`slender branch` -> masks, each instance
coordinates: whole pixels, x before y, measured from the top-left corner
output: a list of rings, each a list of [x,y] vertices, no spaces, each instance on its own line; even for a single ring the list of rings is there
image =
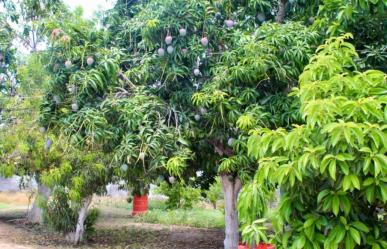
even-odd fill
[[[133,84],[120,70],[118,73],[118,78],[129,84],[130,87],[132,88],[136,88],[136,85]]]

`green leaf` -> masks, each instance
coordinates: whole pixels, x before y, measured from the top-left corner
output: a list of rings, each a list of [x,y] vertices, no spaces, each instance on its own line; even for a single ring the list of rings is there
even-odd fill
[[[371,177],[367,178],[363,183],[363,187],[364,185],[366,187],[371,185],[374,184],[374,178],[369,178]]]
[[[306,240],[305,236],[298,236],[295,240],[294,244],[295,248],[299,249],[303,249],[306,242]]]
[[[344,162],[340,162],[339,165],[342,172],[346,175],[350,174],[349,173],[349,168],[348,164]]]
[[[303,226],[304,228],[308,228],[314,224],[315,220],[312,218],[308,218],[310,219],[306,220]]]
[[[351,238],[350,234],[347,234],[345,238],[345,249],[353,249],[355,248],[355,244],[353,239]]]
[[[360,233],[355,229],[351,227],[349,230],[349,232],[353,240],[359,245],[361,244],[361,240]]]
[[[366,233],[370,232],[369,231],[368,227],[363,223],[359,221],[355,221],[351,223],[352,226],[356,228],[356,229]]]
[[[328,167],[329,173],[330,175],[333,180],[336,180],[336,161],[334,160],[332,160],[329,165],[329,169]]]
[[[387,184],[380,184],[380,190],[382,198],[382,200],[385,204],[387,201]]]
[[[341,226],[338,226],[337,230],[336,228],[335,231],[335,241],[333,241],[337,244],[339,244],[344,238],[346,233],[345,229]]]
[[[375,176],[378,176],[382,171],[384,167],[386,171],[387,163],[387,158],[386,156],[381,154],[376,154],[378,155],[375,155],[373,159],[374,159],[375,171]]]
[[[371,203],[375,200],[375,186],[371,186],[367,188],[365,192],[366,193],[366,197],[368,202]]]
[[[345,175],[347,176],[344,176],[342,184],[343,186],[343,190],[346,191],[351,188],[352,184],[352,183],[351,179],[349,175]]]
[[[317,201],[317,203],[320,203],[323,198],[329,194],[330,190],[326,189],[322,191],[318,194]]]
[[[320,172],[321,174],[324,173],[327,167],[331,162],[335,160],[333,155],[326,155],[323,159],[320,166]]]
[[[351,203],[348,197],[346,196],[341,196],[340,201],[340,202],[342,206],[342,208],[346,215],[348,215],[351,209]]]
[[[349,176],[351,177],[352,186],[357,189],[360,190],[360,182],[358,176],[354,175]]]
[[[336,217],[338,215],[340,206],[340,200],[338,196],[336,194],[334,197],[333,195],[332,204],[332,210]]]

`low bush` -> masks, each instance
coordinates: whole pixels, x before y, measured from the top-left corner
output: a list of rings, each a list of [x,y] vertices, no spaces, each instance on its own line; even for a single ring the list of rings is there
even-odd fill
[[[77,223],[78,213],[78,206],[72,205],[68,198],[67,193],[63,190],[58,190],[53,193],[51,197],[47,203],[40,203],[40,204],[44,211],[43,214],[44,221],[48,226],[50,228],[56,231],[61,232],[65,234],[74,231]],[[90,234],[95,231],[94,226],[99,215],[98,209],[94,208],[88,211],[87,217],[85,221],[85,226],[86,236]]]
[[[200,189],[194,188],[193,187],[184,185],[183,183],[177,182],[170,184],[163,182],[159,186],[156,190],[157,193],[167,196],[168,200],[166,201],[166,205],[168,209],[176,209],[180,208],[187,209],[191,209],[200,199],[201,193]]]

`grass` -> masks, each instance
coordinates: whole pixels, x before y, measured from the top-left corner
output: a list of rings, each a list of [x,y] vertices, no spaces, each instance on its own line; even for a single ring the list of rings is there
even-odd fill
[[[10,205],[9,204],[0,202],[0,209],[5,209],[10,207]]]
[[[133,218],[135,222],[139,222],[168,225],[176,225],[203,228],[224,228],[224,215],[222,211],[209,208],[205,203],[201,203],[196,207],[192,209],[186,209],[168,210],[164,200],[150,199],[148,205],[148,211],[147,213]],[[109,198],[99,197],[96,201],[97,207],[111,207],[126,210],[128,214],[131,213],[132,207],[132,203],[128,203],[125,198]]]
[[[140,222],[154,223],[158,224],[173,225],[177,225],[194,227],[203,228],[224,228],[224,217],[222,212],[218,210],[214,210],[199,208],[195,208],[187,210],[182,209],[172,210],[155,209],[149,210],[146,214],[136,217],[135,219]]]
[[[218,210],[203,208],[184,209],[168,210],[166,206],[165,201],[161,200],[156,200],[150,199],[148,205],[148,213],[135,217],[135,221],[149,223],[169,225],[177,225],[194,227],[201,228],[224,228],[224,216],[222,211]],[[132,210],[132,203],[126,203],[128,202],[117,205],[116,207],[125,209]]]

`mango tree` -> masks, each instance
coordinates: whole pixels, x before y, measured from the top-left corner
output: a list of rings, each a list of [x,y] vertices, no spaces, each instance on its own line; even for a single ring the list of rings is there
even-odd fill
[[[386,75],[379,71],[373,70],[358,72],[355,60],[358,56],[353,46],[346,41],[352,35],[347,35],[329,39],[325,44],[319,47],[315,55],[300,77],[300,86],[291,93],[300,99],[302,116],[306,119],[306,124],[294,127],[291,131],[280,128],[274,130],[266,129],[253,130],[248,145],[249,153],[259,159],[260,166],[256,174],[259,185],[266,181],[280,185],[284,192],[279,204],[276,241],[279,248],[354,248],[358,245],[364,248],[386,248],[385,214],[383,210],[387,201],[387,159],[385,155],[387,147],[386,118]]]
[[[64,144],[59,145],[66,151],[66,162],[58,167],[51,170],[45,174],[45,181],[53,190],[53,198],[46,208],[49,214],[48,218],[54,219],[59,216],[54,212],[65,210],[70,218],[67,224],[61,225],[61,220],[52,223],[54,228],[68,234],[67,238],[74,243],[78,243],[84,239],[85,222],[93,193],[100,193],[110,179],[108,159],[113,147],[111,142],[117,138],[114,128],[109,123],[100,107],[101,102],[106,93],[111,89],[118,86],[118,62],[122,53],[117,50],[111,51],[104,48],[103,32],[96,30],[94,23],[81,19],[79,9],[73,13],[65,12],[66,16],[57,16],[46,21],[44,27],[50,40],[49,48],[46,53],[51,57],[48,67],[51,76],[51,80],[41,107],[41,121],[42,125],[61,138]],[[69,206],[65,203],[73,203]]]
[[[176,153],[168,153],[169,148],[165,145],[165,150],[159,148],[159,154],[163,156],[164,160],[161,165],[168,170],[170,174],[183,178],[195,175],[196,170],[204,168],[206,178],[213,178],[213,169],[208,160],[193,160],[193,146],[200,146],[189,142],[196,136],[198,115],[196,108],[192,104],[190,100],[193,92],[197,90],[210,74],[210,64],[216,61],[217,55],[224,47],[224,43],[220,38],[227,29],[223,19],[215,17],[215,8],[205,1],[191,1],[187,5],[186,1],[151,1],[147,3],[132,5],[128,14],[125,9],[117,8],[117,12],[123,15],[121,27],[110,25],[108,29],[112,32],[120,31],[118,35],[114,35],[114,43],[126,48],[130,54],[129,59],[122,63],[125,75],[129,83],[123,86],[129,94],[129,99],[137,94],[130,89],[138,87],[144,88],[150,99],[156,99],[162,102],[165,110],[160,112],[164,128],[171,127],[161,131],[175,148]],[[182,170],[188,163],[192,165],[188,170]],[[211,146],[201,143],[208,148]],[[144,126],[146,133],[148,128]],[[166,179],[170,175],[164,175]],[[191,151],[186,148],[190,147]]]
[[[258,125],[262,127],[270,127],[287,126],[300,120],[297,114],[297,102],[286,97],[286,91],[296,84],[298,76],[307,62],[312,53],[314,44],[316,44],[318,35],[299,23],[288,23],[284,24],[266,24],[262,26],[252,35],[246,35],[241,38],[238,33],[235,38],[237,44],[235,49],[224,53],[219,64],[213,69],[215,73],[213,79],[205,84],[201,92],[193,95],[193,101],[198,107],[207,108],[207,112],[203,117],[202,125],[204,130],[208,132],[208,140],[214,144],[215,150],[220,157],[218,171],[221,176],[225,199],[226,233],[225,248],[235,248],[238,242],[239,234],[237,207],[238,194],[242,186],[241,180],[248,182],[252,173],[259,165],[246,156],[247,149],[246,145],[248,132],[250,128]],[[256,205],[257,210],[263,210],[264,206]],[[250,211],[254,216],[255,212]]]
[[[227,233],[226,246],[236,248],[238,241],[238,223],[236,217],[236,199],[241,185],[238,168],[248,169],[252,160],[242,154],[234,156],[233,142],[242,133],[236,130],[239,116],[248,110],[258,116],[268,110],[261,110],[255,101],[262,99],[266,103],[270,98],[265,99],[268,95],[286,90],[288,80],[290,86],[297,81],[297,77],[308,60],[310,53],[309,42],[316,38],[316,33],[307,31],[300,25],[296,25],[289,36],[282,37],[279,32],[289,32],[278,27],[277,36],[269,37],[261,50],[253,44],[258,40],[264,40],[271,26],[248,42],[249,36],[241,36],[241,30],[252,30],[267,20],[275,17],[270,11],[272,6],[269,1],[254,5],[250,3],[239,4],[221,1],[211,4],[205,1],[193,1],[188,3],[180,1],[152,1],[147,4],[131,6],[132,12],[119,11],[130,18],[122,23],[122,30],[114,26],[109,27],[114,32],[121,30],[116,42],[128,46],[133,57],[123,65],[129,69],[125,73],[130,82],[136,85],[145,85],[150,92],[162,98],[176,113],[171,117],[177,124],[184,139],[190,141],[189,145],[195,156],[193,161],[185,154],[171,157],[165,167],[173,174],[179,176],[199,169],[212,176],[216,174],[216,166],[225,155],[229,157],[224,160],[220,168],[225,188],[227,188]],[[250,89],[243,91],[243,95],[235,97],[244,86],[236,87],[226,91],[221,87],[206,82],[213,78],[214,71],[218,75],[216,80],[226,85],[236,79],[251,85]],[[262,80],[262,89],[270,88],[271,84],[277,77],[284,83],[275,86],[260,97],[254,86]],[[253,118],[246,115],[238,123],[246,133]],[[283,104],[282,108],[286,110],[291,103],[282,94],[277,100],[276,104]],[[239,152],[246,150],[241,141],[235,151]],[[228,67],[240,63],[239,66],[234,67],[230,77]],[[207,93],[193,94],[204,87]],[[261,60],[254,64],[254,60],[259,56],[263,56]],[[221,66],[213,67],[222,57]],[[245,176],[249,175],[248,170],[241,170]],[[284,46],[283,50],[275,49],[279,45]],[[287,51],[287,38],[291,41]],[[243,75],[243,68],[247,71],[248,76]],[[277,123],[271,119],[267,123]],[[282,62],[276,62],[280,56]],[[190,102],[193,95],[194,104]],[[292,72],[287,76],[287,70]],[[237,56],[240,52],[244,56]],[[285,114],[283,120],[288,119]],[[277,44],[276,39],[280,40]]]
[[[164,166],[169,156],[175,153],[182,153],[189,154],[188,150],[184,149],[184,142],[179,142],[178,124],[176,120],[176,113],[158,97],[153,95],[146,89],[132,82],[122,71],[128,61],[122,49],[104,48],[104,44],[115,42],[104,33],[95,29],[94,25],[78,18],[65,21],[59,25],[59,21],[54,19],[46,24],[52,42],[48,52],[53,54],[49,67],[52,75],[52,80],[42,107],[42,123],[64,138],[68,144],[86,154],[91,153],[100,155],[110,159],[103,163],[104,171],[100,169],[101,164],[94,164],[90,161],[72,166],[77,168],[75,177],[86,178],[77,190],[79,198],[68,197],[73,201],[78,201],[79,213],[78,217],[80,229],[76,228],[75,235],[67,237],[77,244],[83,239],[84,210],[87,210],[92,191],[85,191],[97,189],[110,181],[123,180],[133,189],[133,194],[143,194],[148,190],[149,184],[165,172]],[[104,172],[107,177],[97,178],[93,182],[88,175],[98,175],[92,172]],[[55,179],[50,181],[50,186],[56,186],[55,170],[47,175],[47,179]],[[63,184],[67,181],[58,181],[59,189],[64,189]]]

